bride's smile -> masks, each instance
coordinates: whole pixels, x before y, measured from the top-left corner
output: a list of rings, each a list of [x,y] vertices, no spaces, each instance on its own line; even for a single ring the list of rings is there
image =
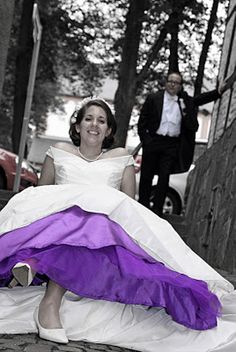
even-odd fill
[[[97,106],[90,106],[86,111],[86,112],[81,122],[76,126],[77,132],[79,132],[81,136],[81,143],[85,142],[86,143],[92,143],[96,142],[100,145],[102,145],[104,138],[109,135],[110,131],[107,121],[107,117],[105,112],[101,107]]]

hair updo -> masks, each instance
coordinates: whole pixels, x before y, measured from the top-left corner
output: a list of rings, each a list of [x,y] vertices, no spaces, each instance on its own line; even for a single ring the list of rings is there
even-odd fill
[[[114,142],[114,137],[117,127],[117,125],[113,114],[110,107],[109,106],[103,99],[99,98],[86,98],[82,103],[80,107],[81,108],[76,108],[70,119],[70,125],[69,134],[72,141],[74,145],[79,146],[80,144],[80,135],[81,134],[76,131],[76,124],[80,124],[87,110],[90,106],[97,106],[103,109],[105,112],[107,116],[107,124],[109,129],[110,127],[111,131],[109,135],[110,136],[105,137],[104,142],[103,140],[102,148],[106,149],[110,147],[111,147]]]

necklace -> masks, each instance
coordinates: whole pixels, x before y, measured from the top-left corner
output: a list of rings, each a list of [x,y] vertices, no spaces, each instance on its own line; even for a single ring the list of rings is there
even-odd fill
[[[90,159],[84,156],[81,152],[79,148],[79,146],[77,149],[78,153],[80,156],[80,157],[89,162],[93,162],[97,160],[103,155],[103,151],[95,158],[94,159]]]

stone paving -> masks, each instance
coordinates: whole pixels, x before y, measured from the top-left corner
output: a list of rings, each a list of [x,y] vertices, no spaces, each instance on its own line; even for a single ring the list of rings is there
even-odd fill
[[[36,334],[24,334],[9,335],[5,334],[0,336],[0,352],[16,352],[20,351],[25,352],[54,352],[58,351],[63,352],[131,352],[131,349],[122,348],[115,346],[99,344],[90,343],[79,341],[70,341],[68,344],[64,345],[40,339]],[[133,349],[132,352],[136,352]]]

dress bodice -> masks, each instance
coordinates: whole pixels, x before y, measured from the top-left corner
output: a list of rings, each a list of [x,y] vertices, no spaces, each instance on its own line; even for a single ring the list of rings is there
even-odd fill
[[[133,156],[129,155],[117,157],[100,159],[92,162],[89,162],[69,152],[51,146],[47,152],[47,155],[53,158],[55,167],[55,184],[92,184],[107,185],[117,189],[120,189],[122,177],[125,167],[134,164]]]

